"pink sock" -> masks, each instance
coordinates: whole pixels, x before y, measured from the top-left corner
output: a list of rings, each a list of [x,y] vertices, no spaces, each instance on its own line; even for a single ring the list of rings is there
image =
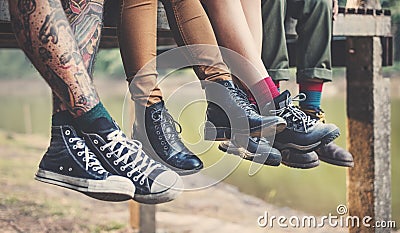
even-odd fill
[[[249,90],[244,91],[246,92],[248,99],[249,100],[251,104],[253,104],[257,105],[257,103],[254,96],[253,95]]]
[[[259,106],[263,106],[269,102],[274,98],[280,95],[280,94],[276,86],[271,78],[272,77],[267,77],[252,86],[251,90],[256,98],[257,102]]]

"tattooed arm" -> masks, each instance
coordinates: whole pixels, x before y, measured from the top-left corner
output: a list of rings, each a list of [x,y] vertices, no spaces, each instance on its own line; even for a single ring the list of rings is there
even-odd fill
[[[93,86],[92,82],[74,35],[59,0],[14,0],[9,2],[12,22],[16,35],[17,40],[20,46],[36,68],[51,87],[53,91],[63,102],[74,116],[79,116],[93,108],[99,101],[97,93]]]

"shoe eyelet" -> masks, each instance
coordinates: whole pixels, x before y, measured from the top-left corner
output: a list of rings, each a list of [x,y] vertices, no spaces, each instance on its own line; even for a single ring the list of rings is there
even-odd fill
[[[66,130],[65,133],[65,135],[70,135],[70,130]]]
[[[86,161],[86,160],[85,156],[82,160],[82,161]]]
[[[168,150],[168,146],[164,146],[164,150]]]
[[[60,165],[59,170],[62,171],[63,169],[62,165],[61,167]]]
[[[136,176],[132,179],[135,181],[138,181],[139,178]]]
[[[160,132],[158,131],[155,132],[157,133],[155,134],[160,135]]]
[[[99,170],[97,167],[94,167],[92,170],[96,172]],[[101,173],[100,172],[100,174],[101,174]]]
[[[72,143],[73,141],[73,139],[71,137],[68,141],[70,142],[68,143]]]
[[[104,151],[104,147],[102,146],[100,146],[100,151]]]
[[[142,179],[140,182],[140,185],[143,185],[144,183],[144,181]]]
[[[165,145],[165,141],[161,141],[161,145]]]
[[[76,150],[77,148],[76,144],[75,146],[74,144],[73,149]]]
[[[120,169],[121,171],[125,171],[125,167],[121,166]]]
[[[158,139],[161,140],[163,139],[162,136],[159,136]]]
[[[98,144],[98,140],[94,139],[96,140],[93,140],[94,144],[98,145],[96,144]]]
[[[133,175],[131,173],[127,173],[127,175],[129,178]]]
[[[116,167],[119,163],[115,160],[113,163]]]
[[[77,154],[78,156],[82,156],[83,152],[78,152]]]
[[[107,153],[106,156],[107,158],[111,158],[111,154],[109,153]]]
[[[72,170],[72,168],[69,168],[68,171],[71,172]]]

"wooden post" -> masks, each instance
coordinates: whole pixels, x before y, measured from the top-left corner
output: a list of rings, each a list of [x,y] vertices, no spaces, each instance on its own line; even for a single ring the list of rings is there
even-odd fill
[[[130,224],[131,227],[136,230],[140,233],[156,233],[156,221],[155,217],[156,211],[156,205],[149,205],[141,204],[132,200],[133,201],[129,201]],[[129,101],[129,125],[132,126],[135,120],[135,105],[133,101]]]
[[[130,226],[134,229],[138,230],[139,233],[155,233],[156,231],[155,217],[156,209],[155,205],[148,205],[140,204],[134,201],[130,201],[129,203],[130,219]]]
[[[382,220],[387,221],[391,220],[391,175],[390,171],[391,167],[390,162],[390,95],[389,84],[390,80],[382,77],[382,49],[380,37],[374,36],[367,36],[363,37],[349,37],[347,40],[347,105],[348,127],[348,142],[349,150],[354,156],[355,167],[349,169],[347,179],[347,194],[349,213],[350,216],[357,216],[362,220],[365,216],[369,216],[373,219],[369,222],[371,225],[377,220]],[[368,228],[360,224],[360,227],[351,227],[349,232],[388,232],[388,229]]]

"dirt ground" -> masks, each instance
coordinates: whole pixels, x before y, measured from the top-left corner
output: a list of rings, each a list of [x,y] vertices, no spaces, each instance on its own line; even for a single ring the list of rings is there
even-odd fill
[[[47,139],[41,136],[16,134],[0,131],[0,233],[41,232],[135,232],[129,225],[129,219],[128,202],[116,203],[109,203],[95,200],[73,191],[35,181],[33,177],[39,161],[47,146]],[[180,233],[215,232],[242,232],[247,233],[268,231],[257,226],[257,218],[266,211],[277,216],[283,215],[288,216],[294,215],[303,217],[304,213],[285,208],[277,207],[264,202],[259,199],[241,193],[234,187],[223,183],[219,183],[213,187],[198,191],[185,192],[173,202],[158,205],[156,217],[157,223],[157,232],[164,233],[169,232]],[[274,229],[267,230],[273,232],[345,232],[345,229]],[[200,179],[207,179],[205,176]]]

